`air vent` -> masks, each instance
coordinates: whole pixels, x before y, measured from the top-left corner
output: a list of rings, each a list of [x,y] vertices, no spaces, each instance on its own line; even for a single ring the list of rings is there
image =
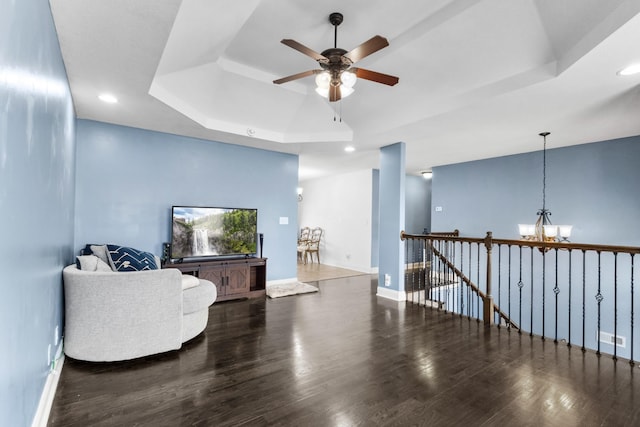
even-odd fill
[[[599,341],[606,344],[615,345],[622,348],[626,348],[626,338],[623,336],[616,336],[610,333],[606,332],[600,331],[599,337]]]

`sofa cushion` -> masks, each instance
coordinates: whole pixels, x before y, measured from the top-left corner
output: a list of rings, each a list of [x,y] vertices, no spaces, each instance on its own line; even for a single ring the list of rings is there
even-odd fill
[[[205,309],[215,302],[217,295],[217,290],[215,285],[210,281],[202,279],[198,279],[200,285],[183,290],[183,314],[190,314]]]
[[[81,255],[76,257],[76,268],[83,271],[112,271],[112,267],[103,261],[98,257],[94,255]]]
[[[107,246],[105,245],[97,245],[91,244],[93,245],[89,245],[89,246],[91,253],[101,259],[104,263],[109,264],[110,264]]]
[[[94,255],[81,255],[76,257],[76,266],[79,270],[86,271],[96,271],[97,262],[99,258]]]
[[[118,272],[133,271],[154,270],[158,269],[154,255],[151,253],[138,250],[133,248],[108,244],[107,246],[110,264],[113,270]]]
[[[111,266],[98,257],[96,268],[96,270],[94,271],[103,272],[113,271]]]

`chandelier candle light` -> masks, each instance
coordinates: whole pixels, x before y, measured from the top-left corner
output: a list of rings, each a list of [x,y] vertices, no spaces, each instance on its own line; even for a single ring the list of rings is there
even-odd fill
[[[561,225],[557,226],[552,224],[549,217],[551,213],[546,207],[546,137],[551,133],[547,132],[543,132],[538,135],[543,136],[543,174],[542,197],[542,208],[537,213],[538,218],[535,224],[518,224],[520,234],[522,239],[531,241],[550,242],[560,241],[567,242],[571,234],[572,225]]]

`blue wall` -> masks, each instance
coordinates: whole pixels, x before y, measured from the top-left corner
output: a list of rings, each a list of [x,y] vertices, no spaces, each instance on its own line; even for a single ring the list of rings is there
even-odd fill
[[[547,206],[552,212],[551,220],[555,224],[574,224],[571,242],[640,246],[640,229],[636,226],[640,213],[640,197],[636,196],[640,179],[640,136],[621,139],[547,150]],[[490,230],[496,238],[519,239],[517,223],[533,223],[542,202],[542,151],[433,168],[433,207],[441,206],[444,210],[432,213],[432,225],[435,230],[450,230],[458,228],[464,236],[483,237]],[[601,327],[606,332],[614,332],[615,284],[618,283],[617,318],[618,334],[627,337],[627,348],[618,350],[618,356],[630,357],[630,276],[629,255],[619,255],[616,266],[612,255],[604,254],[599,269],[596,255],[591,252],[586,255],[587,269],[583,277],[581,251],[572,252],[572,280],[567,267],[569,254],[563,251],[559,255],[558,285],[559,289],[558,331],[559,339],[568,339],[570,331],[573,345],[581,343],[582,312],[581,301],[585,300],[585,346],[596,349],[597,303],[595,296],[600,286],[603,297]],[[533,307],[533,333],[542,334],[542,310],[546,302],[545,321],[547,335],[552,335],[555,318],[554,269],[547,268],[544,283],[542,277],[542,254],[525,249],[523,266],[522,327],[531,331],[531,307]],[[510,271],[507,262],[509,254],[507,247],[503,247],[500,254],[494,249],[493,261],[502,256],[502,289],[498,291],[497,267],[494,263],[493,298],[506,311],[511,301],[511,315],[518,323],[520,302],[517,285],[520,275],[517,247],[512,249],[513,264]],[[568,326],[569,285],[572,285],[571,312],[571,332]],[[635,358],[640,352],[640,339],[634,342]],[[601,344],[603,352],[612,353],[613,346]],[[511,277],[511,294],[509,299],[509,277]],[[533,275],[529,266],[533,261]]]
[[[546,206],[552,211],[551,221],[555,224],[570,224],[574,225],[571,240],[575,242],[640,246],[640,228],[636,226],[640,213],[640,199],[637,195],[640,178],[640,136],[621,139],[547,150],[547,189]],[[432,230],[451,230],[458,228],[464,236],[482,237],[490,230],[496,238],[519,238],[517,223],[535,223],[537,210],[542,206],[542,151],[530,153],[438,167],[433,169],[432,207],[442,206],[443,211],[432,213]],[[548,137],[547,148],[553,140]]]
[[[74,156],[74,112],[66,75],[48,2],[43,0],[1,1],[0,6],[0,240],[0,285],[2,296],[0,300],[0,323],[2,327],[0,362],[0,426],[27,426],[32,422],[62,330],[63,303],[61,271],[73,258]]]
[[[171,206],[176,205],[258,208],[258,231],[264,234],[264,256],[268,258],[267,280],[296,278],[297,204],[298,156],[280,153],[83,120],[77,120],[77,159],[76,233],[75,244],[76,251],[87,243],[113,243],[131,246],[158,254],[162,254],[162,243],[170,241]],[[289,225],[279,225],[279,217],[289,217]]]
[[[407,175],[406,180],[406,186],[405,231],[410,234],[422,234],[425,228],[430,229],[431,219],[431,179],[427,180],[420,176]]]
[[[404,229],[405,221],[405,183],[406,177],[405,173],[406,147],[404,143],[398,143],[380,148],[379,197],[379,280],[378,287],[385,287],[385,274],[389,274],[392,278],[389,288],[398,291],[404,291],[404,268],[403,264],[404,258],[404,244],[400,239],[400,232]]]

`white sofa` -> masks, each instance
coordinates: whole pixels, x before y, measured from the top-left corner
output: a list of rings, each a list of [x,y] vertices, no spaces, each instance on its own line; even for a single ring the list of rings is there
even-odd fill
[[[80,271],[75,264],[63,268],[65,308],[64,350],[66,355],[74,359],[97,362],[127,360],[181,348],[182,344],[200,334],[207,326],[209,306],[217,299],[216,287],[212,282],[182,275],[178,269],[163,269],[133,272],[95,271]]]

